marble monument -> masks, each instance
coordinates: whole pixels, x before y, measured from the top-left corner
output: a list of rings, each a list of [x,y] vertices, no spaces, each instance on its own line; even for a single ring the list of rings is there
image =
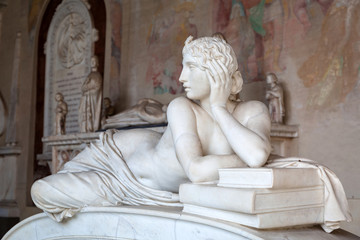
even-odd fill
[[[189,36],[183,50],[183,69],[179,80],[183,83],[187,97],[180,97],[170,103],[167,110],[168,127],[163,135],[143,129],[124,131],[109,130],[100,135],[100,140],[83,151],[77,157],[65,164],[64,168],[56,174],[35,182],[32,188],[32,197],[36,205],[58,221],[72,216],[86,206],[114,206],[123,204],[136,205],[181,206],[177,194],[180,184],[191,181],[196,182],[213,181],[218,178],[218,169],[232,167],[261,167],[266,162],[271,150],[269,139],[270,131],[270,118],[266,107],[263,103],[255,101],[243,102],[229,100],[229,96],[239,93],[242,87],[242,79],[233,49],[221,38],[206,37],[195,40]]]
[[[75,133],[79,132],[79,126],[78,122],[79,116],[79,106],[82,95],[82,86],[91,71],[91,58],[94,54],[94,43],[98,38],[97,31],[94,27],[93,18],[89,11],[90,6],[87,2],[75,0],[64,0],[59,4],[51,21],[45,45],[46,62],[45,83],[44,127],[44,137],[55,135],[55,131],[54,124],[56,116],[56,102],[53,100],[57,92],[61,92],[68,105],[68,112],[66,120],[66,133]]]
[[[301,167],[318,169],[320,178],[324,186],[324,195],[319,197],[324,206],[317,206],[316,213],[309,216],[309,208],[298,209],[294,212],[287,212],[280,214],[281,224],[275,227],[289,226],[289,220],[296,218],[302,219],[298,224],[324,223],[328,232],[339,227],[337,222],[351,219],[345,195],[341,183],[332,172],[316,163],[303,159],[273,159],[269,157],[271,151],[270,140],[270,131],[271,123],[268,109],[263,103],[256,101],[233,101],[229,96],[235,96],[241,91],[243,82],[233,49],[224,39],[217,37],[205,37],[194,40],[191,36],[186,40],[183,50],[183,68],[179,80],[185,88],[186,96],[175,99],[169,105],[167,111],[168,126],[163,134],[145,129],[136,129],[123,131],[109,130],[100,134],[99,140],[91,145],[66,164],[58,173],[37,181],[32,186],[31,193],[34,203],[50,217],[59,222],[89,208],[94,207],[100,212],[101,207],[112,207],[123,205],[141,205],[140,209],[145,215],[149,214],[149,208],[153,207],[155,216],[166,216],[159,209],[165,208],[167,212],[183,206],[178,195],[180,184],[215,184],[219,177],[218,170],[224,168],[256,168],[265,167],[294,168]],[[217,186],[213,186],[217,194],[213,198],[226,198]],[[216,217],[217,211],[215,215],[206,216],[221,225],[220,217]],[[205,211],[216,209],[215,205],[210,205]],[[197,214],[188,216],[205,216],[201,210]],[[124,213],[135,213],[125,207]],[[227,224],[232,224],[232,218],[226,218]],[[199,195],[200,200],[205,200],[205,196]],[[71,227],[71,220],[64,222]],[[110,208],[103,208],[103,211],[111,211]],[[224,213],[234,215],[226,209]],[[268,221],[272,219],[271,214],[267,216]],[[261,204],[266,208],[266,201]],[[232,193],[231,188],[226,191]],[[246,219],[252,217],[245,215]]]

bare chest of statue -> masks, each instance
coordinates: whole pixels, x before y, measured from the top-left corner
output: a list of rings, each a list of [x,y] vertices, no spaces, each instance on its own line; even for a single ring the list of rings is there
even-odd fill
[[[221,155],[232,154],[234,153],[218,124],[208,113],[201,109],[195,111],[196,117],[197,132],[202,146],[203,155]]]

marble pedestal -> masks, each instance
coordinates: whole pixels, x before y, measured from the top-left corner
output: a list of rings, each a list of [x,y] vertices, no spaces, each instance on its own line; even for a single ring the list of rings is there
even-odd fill
[[[278,124],[272,123],[271,128],[271,134],[270,132],[271,139],[272,153],[275,154],[282,156],[298,156],[298,144],[299,130],[299,126],[297,125],[288,125]]]
[[[219,220],[215,220],[208,218],[195,216],[190,214],[182,213],[181,208],[139,207],[134,207],[122,206],[120,207],[98,207],[86,208],[72,218],[60,223],[53,221],[43,213],[35,215],[21,222],[14,227],[4,236],[3,240],[28,239],[34,240],[67,239],[109,239],[113,240],[126,239],[154,239],[159,240],[164,239],[168,240],[177,239],[195,240],[210,239],[232,240],[241,239],[286,239],[290,240],[311,239],[328,239],[332,240],[341,239],[359,239],[355,236],[342,230],[336,230],[330,234],[326,233],[318,226],[289,229],[265,230],[257,230],[237,224]]]

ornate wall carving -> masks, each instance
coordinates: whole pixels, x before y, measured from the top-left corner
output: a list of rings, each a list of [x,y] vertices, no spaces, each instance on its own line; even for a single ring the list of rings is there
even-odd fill
[[[54,99],[56,93],[59,92],[63,94],[65,100],[68,104],[68,113],[66,121],[66,133],[73,133],[79,131],[78,120],[78,111],[81,94],[81,86],[86,77],[90,72],[90,65],[91,57],[94,53],[94,43],[98,38],[97,32],[94,28],[92,17],[89,11],[90,5],[86,2],[79,0],[64,0],[57,8],[51,22],[45,46],[46,56],[45,104],[44,113],[44,136],[49,136],[54,134],[55,112],[56,103]]]

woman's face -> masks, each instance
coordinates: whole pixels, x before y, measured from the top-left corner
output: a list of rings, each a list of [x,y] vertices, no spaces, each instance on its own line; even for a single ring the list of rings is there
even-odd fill
[[[189,54],[185,54],[183,58],[183,68],[179,80],[182,83],[186,93],[186,96],[190,99],[197,100],[201,100],[206,98],[210,96],[210,83],[205,71],[200,69],[200,67],[194,58],[194,57]]]

